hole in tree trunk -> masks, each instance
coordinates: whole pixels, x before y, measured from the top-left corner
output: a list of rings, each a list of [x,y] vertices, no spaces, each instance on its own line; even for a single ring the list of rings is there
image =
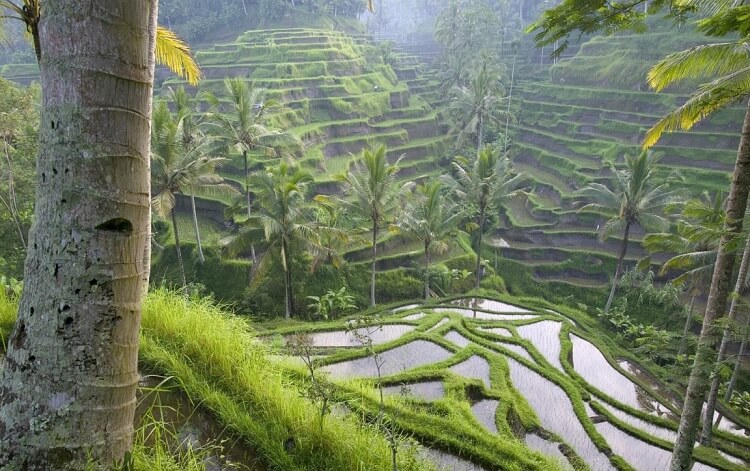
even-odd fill
[[[117,232],[125,234],[129,234],[133,231],[133,227],[132,223],[128,220],[123,218],[113,218],[97,226],[96,225],[96,229],[102,231]]]

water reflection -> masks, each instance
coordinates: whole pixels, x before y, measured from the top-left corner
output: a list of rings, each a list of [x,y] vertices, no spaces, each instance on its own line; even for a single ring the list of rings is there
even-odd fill
[[[461,308],[437,307],[432,309],[433,312],[444,313],[456,313],[468,318],[487,320],[503,321],[510,320],[521,320],[532,319],[538,317],[537,315],[509,314],[498,314]]]
[[[478,421],[493,433],[497,433],[498,429],[495,420],[495,414],[499,401],[492,399],[484,399],[474,404],[471,408]]]
[[[669,429],[652,424],[650,422],[637,418],[606,403],[598,403],[618,419],[652,436],[673,442],[676,440],[676,432]]]
[[[477,355],[473,355],[468,359],[449,368],[454,373],[467,378],[474,379],[481,379],[488,390],[490,387],[490,370],[488,362],[483,358]]]
[[[375,326],[356,329],[352,331],[339,331],[319,332],[302,334],[309,339],[312,347],[357,347],[362,346],[362,342],[357,339],[355,334],[362,336],[368,336],[372,339],[372,343],[376,345],[393,341],[415,329],[415,326],[400,324],[388,324],[390,325]],[[294,335],[284,337],[287,344],[294,339]]]
[[[453,354],[446,349],[431,342],[422,340],[417,340],[381,353],[380,357],[383,362],[380,373],[384,376],[395,374],[419,366],[445,360]],[[324,366],[322,370],[330,373],[333,378],[369,377],[377,376],[375,361],[372,357],[365,357]]]
[[[404,320],[408,320],[411,321],[418,320],[426,316],[426,313],[420,312],[419,313],[411,314],[400,319]]]
[[[529,353],[526,348],[520,345],[515,344],[498,342],[497,344],[503,348],[507,349],[525,358],[534,363],[536,363]]]
[[[561,349],[560,332],[562,326],[561,322],[551,321],[547,320],[517,327],[517,331],[520,336],[532,342],[535,348],[544,356],[547,361],[559,370],[563,371],[559,358]]]
[[[391,395],[397,394],[429,401],[436,400],[443,398],[445,394],[444,388],[441,381],[427,381],[425,382],[413,383],[398,385],[387,386],[383,388],[384,394]]]
[[[513,335],[511,331],[505,328],[500,327],[496,327],[494,328],[480,328],[480,330],[494,334],[499,336],[508,337],[512,337]]]
[[[571,334],[573,363],[574,370],[590,384],[609,396],[622,403],[656,415],[665,415],[671,413],[650,395],[646,391],[614,368],[606,359],[596,346],[577,336]]]
[[[596,429],[604,436],[614,453],[622,457],[635,468],[641,471],[662,471],[669,468],[672,452],[649,444],[626,433],[617,428],[609,422],[602,422],[595,425]],[[715,471],[715,468],[706,465],[701,463],[695,463],[692,469],[694,471]]]
[[[546,429],[562,437],[594,471],[614,469],[605,455],[598,450],[588,435],[573,411],[572,404],[566,393],[560,387],[521,364],[511,358],[507,358],[513,385],[528,402],[534,410],[542,426]]]
[[[573,471],[574,469],[565,456],[560,450],[559,443],[549,441],[542,438],[535,434],[527,434],[525,438],[525,444],[531,449],[556,459],[559,463],[562,469],[569,471]]]
[[[454,330],[450,330],[444,337],[446,339],[459,347],[463,348],[469,345],[472,342],[466,338],[458,332]]]
[[[528,313],[533,312],[526,309],[516,306],[493,300],[481,298],[461,298],[452,301],[451,303],[460,306],[467,307],[473,310],[481,310],[504,313]]]
[[[437,469],[440,471],[487,471],[485,468],[453,455],[434,449],[422,449],[419,453],[437,464]]]
[[[394,313],[400,312],[412,309],[417,308],[421,305],[419,304],[411,304],[403,306],[402,306],[392,309],[391,312]]]

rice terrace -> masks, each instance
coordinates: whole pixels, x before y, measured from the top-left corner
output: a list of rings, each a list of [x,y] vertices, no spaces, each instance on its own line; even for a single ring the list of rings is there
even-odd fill
[[[750,312],[747,295],[750,247],[746,218],[750,191],[750,58],[747,2],[723,0],[544,0],[101,0],[0,0],[0,386],[0,470],[506,471],[599,470],[637,471],[738,470],[750,469]]]

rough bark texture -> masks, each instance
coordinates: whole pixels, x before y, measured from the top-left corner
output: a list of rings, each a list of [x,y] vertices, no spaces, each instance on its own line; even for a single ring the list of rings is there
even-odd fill
[[[703,427],[700,440],[701,445],[708,446],[712,440],[712,424],[718,398],[721,378],[718,370],[726,358],[726,351],[729,342],[732,329],[738,313],[739,303],[739,297],[744,290],[745,281],[748,273],[748,267],[750,264],[750,236],[746,241],[736,282],[734,291],[735,295],[731,303],[728,318],[728,322],[724,329],[716,363],[717,363],[706,404]]]
[[[476,257],[475,280],[475,288],[479,289],[482,275],[481,272],[481,251],[483,239],[483,233],[485,221],[485,209],[483,206],[480,210],[479,225],[478,231],[479,231],[476,253],[477,259]]]
[[[153,44],[156,16],[156,1],[72,0],[46,0],[40,25],[42,102],[36,208],[25,267],[25,288],[19,307],[18,321],[9,340],[0,383],[0,469],[39,470],[80,470],[90,458],[107,468],[129,448],[132,439],[136,389],[138,381],[137,362],[144,252],[147,242],[149,211],[149,147]]]
[[[201,264],[205,262],[205,258],[202,249],[202,244],[198,222],[196,208],[195,199],[194,195],[190,194],[191,201],[191,205],[193,222],[197,245],[199,260]]]
[[[375,291],[376,277],[376,268],[377,246],[377,241],[378,229],[377,222],[373,222],[373,227],[372,251],[371,272],[371,283],[370,304],[370,308],[376,305]]]
[[[424,250],[425,256],[425,277],[424,275],[425,288],[424,299],[428,301],[430,293],[429,268],[430,263],[429,252],[429,248],[430,242],[425,240]]]
[[[181,278],[182,288],[183,293],[187,296],[187,284],[185,270],[181,250],[181,243],[179,235],[179,229],[177,224],[176,215],[176,211],[174,207],[170,211],[173,227],[174,236],[175,242],[175,247],[177,256],[178,266]]]
[[[731,398],[738,378],[741,367],[741,361],[745,354],[748,340],[748,327],[750,327],[750,314],[748,314],[745,321],[743,332],[744,332],[739,350],[729,382],[723,399],[728,402]],[[719,420],[718,419],[715,426],[719,426]]]
[[[695,303],[695,295],[692,295],[690,305],[686,315],[686,318],[683,330],[683,335],[680,342],[680,346],[678,351],[678,355],[682,355],[685,351],[687,346],[687,338],[689,334],[692,321],[692,317]]]
[[[622,245],[620,252],[613,282],[604,311],[605,313],[608,312],[613,301],[616,290],[617,284],[622,274],[624,258],[626,254],[629,237],[629,233],[631,222],[627,221],[625,226]]]
[[[734,252],[727,250],[728,243],[741,232],[750,186],[750,102],[744,120],[727,206],[727,220],[724,233],[721,239],[713,274],[708,300],[693,366],[691,371],[676,441],[670,466],[670,471],[686,471],[690,469],[693,449],[702,408],[709,381],[709,376],[716,353],[714,349],[718,332],[716,320],[724,316],[734,264]]]

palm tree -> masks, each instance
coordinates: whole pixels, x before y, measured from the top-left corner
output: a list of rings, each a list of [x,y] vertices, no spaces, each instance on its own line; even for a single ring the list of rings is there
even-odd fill
[[[489,59],[485,58],[467,86],[460,85],[453,88],[453,97],[449,108],[451,115],[455,117],[453,131],[459,133],[457,138],[460,143],[469,135],[476,135],[476,146],[478,151],[484,143],[484,133],[487,125],[499,125],[501,116],[507,114],[500,106],[505,92],[498,77],[502,74],[498,66],[491,63]]]
[[[247,81],[239,77],[224,79],[225,93],[230,105],[226,106],[216,97],[208,92],[205,96],[216,112],[211,113],[209,118],[217,129],[217,134],[242,154],[244,168],[247,214],[248,218],[252,217],[252,192],[249,182],[249,173],[248,153],[257,151],[266,156],[277,156],[281,151],[295,150],[301,147],[301,142],[293,134],[273,129],[269,125],[269,118],[281,108],[277,101],[264,99],[266,90],[249,86]],[[251,247],[253,261],[256,262],[254,247]]]
[[[398,227],[412,237],[419,240],[423,243],[425,262],[424,268],[425,272],[424,277],[425,286],[424,297],[428,300],[430,293],[430,284],[429,273],[431,252],[444,253],[449,248],[446,240],[455,230],[462,215],[458,209],[458,205],[452,201],[445,191],[444,185],[439,181],[434,181],[428,184],[418,186],[414,200],[407,203],[398,223]]]
[[[153,208],[161,217],[171,216],[183,291],[187,285],[180,244],[179,230],[176,219],[175,199],[177,193],[187,193],[192,196],[196,193],[226,196],[236,193],[236,189],[225,183],[215,172],[216,167],[227,159],[204,155],[205,142],[194,142],[186,147],[183,135],[184,116],[173,116],[165,102],[159,102],[153,111],[152,155],[151,178],[152,178]],[[194,225],[197,226],[195,207],[193,206]]]
[[[173,32],[161,26],[157,26],[155,41],[155,57],[156,62],[164,65],[181,77],[186,79],[192,85],[196,85],[202,76],[199,66],[192,56],[188,45]],[[0,0],[0,38],[3,32],[2,23],[3,19],[13,19],[21,21],[25,24],[34,46],[37,62],[41,62],[41,51],[39,29],[43,8],[43,0],[22,0],[19,4],[9,0]]]
[[[24,276],[25,286],[19,304],[17,321],[10,337],[0,375],[0,449],[0,469],[33,469],[80,470],[93,464],[104,467],[123,458],[131,443],[138,382],[138,337],[142,297],[141,282],[149,267],[142,264],[149,222],[148,156],[157,2],[133,0],[124,9],[122,2],[103,0],[96,2],[97,15],[91,12],[92,3],[68,0],[45,3],[42,34],[37,49],[41,51],[42,114],[49,125],[40,126],[37,173],[47,182],[38,188]],[[61,38],[76,38],[75,48],[61,46]],[[62,258],[68,257],[81,263],[63,263]],[[117,9],[117,16],[102,13]],[[128,90],[127,99],[117,90]]]
[[[337,177],[341,181],[346,184],[345,193],[353,197],[353,201],[338,200],[354,214],[359,214],[371,222],[372,238],[371,283],[370,290],[370,306],[375,306],[376,302],[375,293],[375,281],[377,249],[379,230],[395,211],[407,189],[413,185],[409,182],[399,186],[396,180],[396,175],[399,169],[398,164],[401,158],[397,159],[394,164],[390,164],[387,159],[385,146],[380,145],[374,152],[370,149],[363,149],[361,156],[353,160],[352,165],[355,169]]]
[[[285,297],[285,316],[288,320],[294,310],[294,299],[292,287],[291,252],[294,245],[299,242],[319,246],[313,221],[312,206],[305,201],[309,186],[314,181],[310,174],[282,162],[276,167],[270,167],[265,170],[254,173],[250,176],[250,182],[257,196],[258,203],[256,212],[236,236],[227,243],[227,250],[236,255],[256,241],[263,240],[269,245],[252,273],[255,280],[268,269],[271,249],[279,250],[284,275]]]
[[[199,127],[201,123],[196,121],[196,116],[199,111],[198,106],[198,100],[194,100],[185,90],[183,86],[180,86],[175,89],[170,89],[169,96],[181,125],[180,132],[182,143],[182,149],[186,152],[194,148],[205,144],[205,136],[202,132]],[[202,243],[198,221],[194,194],[190,192],[191,206],[199,260],[201,264],[205,262],[205,257],[203,252]]]
[[[521,188],[526,178],[523,174],[514,174],[510,160],[505,154],[501,154],[500,149],[490,145],[485,145],[479,152],[474,160],[470,161],[462,157],[456,157],[453,166],[457,176],[452,183],[459,198],[472,206],[468,213],[475,221],[471,228],[478,230],[477,245],[475,249],[476,255],[475,288],[478,288],[481,280],[481,263],[482,235],[485,228],[488,212],[499,210],[505,202],[525,194]]]
[[[338,201],[326,195],[316,195],[313,199],[315,203],[314,212],[314,217],[320,245],[319,249],[315,254],[311,268],[314,272],[321,263],[328,263],[339,270],[345,262],[343,254],[346,249],[355,238],[351,231],[352,227],[351,215],[345,206],[341,205]]]
[[[592,202],[583,206],[580,211],[592,210],[608,218],[600,232],[601,237],[605,238],[614,233],[622,233],[622,241],[611,289],[604,310],[605,314],[610,309],[619,279],[623,270],[623,263],[627,250],[630,230],[635,223],[647,230],[658,230],[668,227],[668,221],[663,215],[664,208],[675,198],[674,192],[669,190],[666,183],[658,183],[654,182],[657,163],[659,159],[658,155],[643,151],[637,156],[625,156],[625,169],[618,170],[612,165],[614,175],[613,190],[604,184],[592,183],[576,192],[578,196]]]
[[[687,312],[681,340],[678,355],[685,353],[692,320],[696,297],[705,293],[705,287],[709,284],[714,265],[721,227],[724,221],[724,197],[720,192],[714,196],[704,193],[701,198],[689,200],[683,205],[675,232],[657,233],[647,234],[642,243],[649,252],[677,253],[662,265],[660,273],[663,274],[671,270],[683,271],[680,275],[674,278],[670,283],[686,286],[686,290],[691,296],[690,304]]]
[[[719,246],[702,327],[686,393],[670,469],[679,470],[689,469],[703,402],[710,383],[708,375],[716,358],[715,343],[719,333],[717,322],[726,312],[726,306],[735,260],[730,244],[742,230],[750,185],[750,116],[750,101],[746,109],[727,204],[727,216]],[[698,87],[684,104],[660,120],[647,134],[644,147],[655,144],[663,132],[679,129],[689,129],[708,115],[750,94],[750,54],[746,47],[747,36],[743,35],[739,40],[698,46],[668,56],[653,67],[649,74],[649,84],[658,91],[684,79],[701,79],[709,81]],[[709,35],[720,36],[735,31],[738,23],[731,20],[743,10],[722,4],[717,12],[702,22],[701,29]]]

